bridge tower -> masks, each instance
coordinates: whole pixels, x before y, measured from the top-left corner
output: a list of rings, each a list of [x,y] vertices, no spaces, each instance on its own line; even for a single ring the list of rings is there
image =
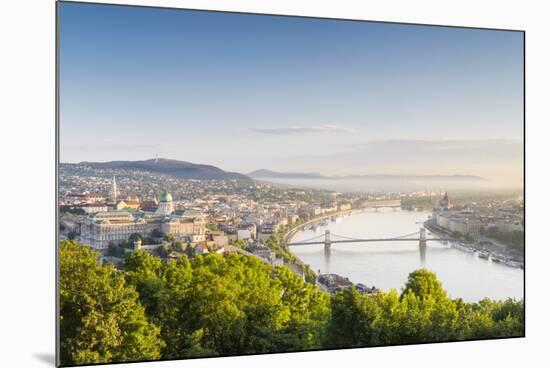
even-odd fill
[[[330,234],[330,230],[328,229],[326,230],[325,231],[325,237],[324,246],[325,252],[329,252],[331,247]]]
[[[426,229],[422,227],[420,230],[419,247],[421,264],[423,265],[425,264],[426,250],[426,243],[427,245],[426,236]]]

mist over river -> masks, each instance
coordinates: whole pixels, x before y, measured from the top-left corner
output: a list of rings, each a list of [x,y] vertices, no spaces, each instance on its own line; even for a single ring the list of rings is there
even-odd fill
[[[469,253],[453,248],[450,243],[446,244],[438,241],[428,241],[425,260],[422,262],[417,241],[405,242],[343,243],[332,245],[330,255],[325,255],[324,245],[308,245],[291,247],[291,251],[314,270],[323,273],[336,273],[349,278],[352,282],[375,286],[385,291],[395,288],[400,292],[407,279],[408,274],[417,269],[426,268],[434,272],[452,298],[460,297],[467,301],[477,301],[485,297],[493,299],[523,298],[523,270],[478,258],[477,253]],[[328,229],[332,234],[355,238],[388,238],[397,237],[417,231],[431,213],[388,209],[381,209],[377,211],[372,210],[343,217],[336,222],[329,221],[327,226],[319,226],[315,231],[308,228],[294,235],[292,242],[306,240],[322,234]],[[428,238],[437,237],[428,232]]]

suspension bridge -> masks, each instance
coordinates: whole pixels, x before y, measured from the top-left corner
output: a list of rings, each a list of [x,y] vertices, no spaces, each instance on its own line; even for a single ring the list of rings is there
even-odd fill
[[[295,246],[316,245],[323,244],[326,251],[330,251],[332,244],[349,243],[362,243],[385,242],[406,242],[417,241],[419,245],[421,252],[425,250],[426,245],[428,241],[445,241],[452,240],[449,238],[426,238],[426,229],[422,227],[419,231],[412,233],[389,238],[357,238],[333,234],[327,229],[324,234],[321,234],[312,238],[295,242],[288,243],[288,246]]]

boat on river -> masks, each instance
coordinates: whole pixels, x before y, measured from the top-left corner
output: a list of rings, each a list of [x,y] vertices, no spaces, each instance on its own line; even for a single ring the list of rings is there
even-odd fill
[[[488,252],[484,251],[480,251],[478,254],[478,257],[482,259],[488,260],[490,255]]]
[[[523,269],[523,267],[524,267],[522,262],[511,260],[509,260],[505,262],[506,265],[510,267]]]
[[[471,253],[473,253],[477,250],[467,244],[462,242],[457,242],[459,243],[452,242],[452,245],[454,248],[464,252]]]
[[[500,256],[492,255],[491,257],[491,261],[494,263],[504,263],[506,262],[506,258],[505,260],[504,258]]]

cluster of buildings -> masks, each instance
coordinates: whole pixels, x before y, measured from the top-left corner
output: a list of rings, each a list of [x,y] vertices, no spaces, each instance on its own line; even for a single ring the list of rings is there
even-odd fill
[[[336,274],[320,274],[318,277],[317,282],[323,289],[331,293],[335,293],[345,289],[355,287],[355,289],[361,293],[366,294],[375,294],[380,291],[374,286],[369,287],[364,284],[360,283],[354,284],[346,277]]]
[[[123,210],[103,211],[87,216],[81,223],[80,238],[81,242],[99,250],[108,248],[109,244],[118,244],[128,239],[132,234],[138,234],[144,237],[150,236],[155,230],[162,234],[171,235],[174,240],[182,240],[193,243],[204,242],[206,238],[206,223],[204,217],[182,211],[174,211],[173,202],[169,192],[161,196],[157,209],[153,211],[127,211]]]
[[[269,263],[275,266],[282,266],[284,263],[283,259],[277,257],[275,252],[264,244],[254,242],[249,244],[246,249],[250,253],[255,256],[265,260]]]
[[[61,204],[71,210],[80,209],[87,215],[80,219],[80,242],[98,250],[103,250],[108,248],[110,244],[118,244],[129,239],[131,235],[138,234],[144,238],[156,232],[169,235],[175,240],[181,240],[192,243],[206,242],[206,221],[204,216],[193,211],[176,210],[172,196],[168,193],[161,194],[159,202],[155,198],[142,201],[134,194],[130,194],[123,200],[119,200],[116,180],[113,176],[111,194],[107,197],[89,192],[81,193],[69,192],[62,197]]]
[[[524,231],[523,204],[513,201],[493,202],[481,204],[477,204],[473,203],[466,206],[454,206],[447,193],[443,197],[439,202],[433,213],[433,219],[436,225],[443,229],[453,232],[457,232],[464,235],[470,235],[476,237],[485,230],[493,227],[502,233],[509,233],[517,230]]]
[[[104,178],[95,180],[102,185],[103,191],[94,192],[93,188],[78,186],[85,191],[68,190],[60,196],[60,206],[68,211],[62,218],[62,224],[77,224],[71,228],[79,234],[78,241],[98,250],[107,250],[111,244],[120,244],[127,241],[133,234],[138,234],[145,239],[153,234],[160,234],[170,236],[171,241],[181,241],[192,246],[196,249],[217,249],[225,247],[237,240],[244,241],[253,253],[260,257],[277,262],[270,250],[261,244],[286,226],[321,215],[350,210],[354,201],[358,201],[359,197],[347,196],[337,193],[331,193],[316,200],[301,200],[301,196],[312,196],[305,192],[281,192],[266,185],[257,187],[257,184],[235,190],[222,190],[228,183],[207,183],[211,190],[200,193],[196,191],[177,200],[169,193],[165,192],[157,198],[155,194],[148,191],[139,195],[125,189],[120,191],[114,175],[110,181],[109,191],[105,192]],[[186,181],[185,185],[195,185]],[[264,196],[257,196],[258,191]],[[139,247],[147,248],[148,244]]]

